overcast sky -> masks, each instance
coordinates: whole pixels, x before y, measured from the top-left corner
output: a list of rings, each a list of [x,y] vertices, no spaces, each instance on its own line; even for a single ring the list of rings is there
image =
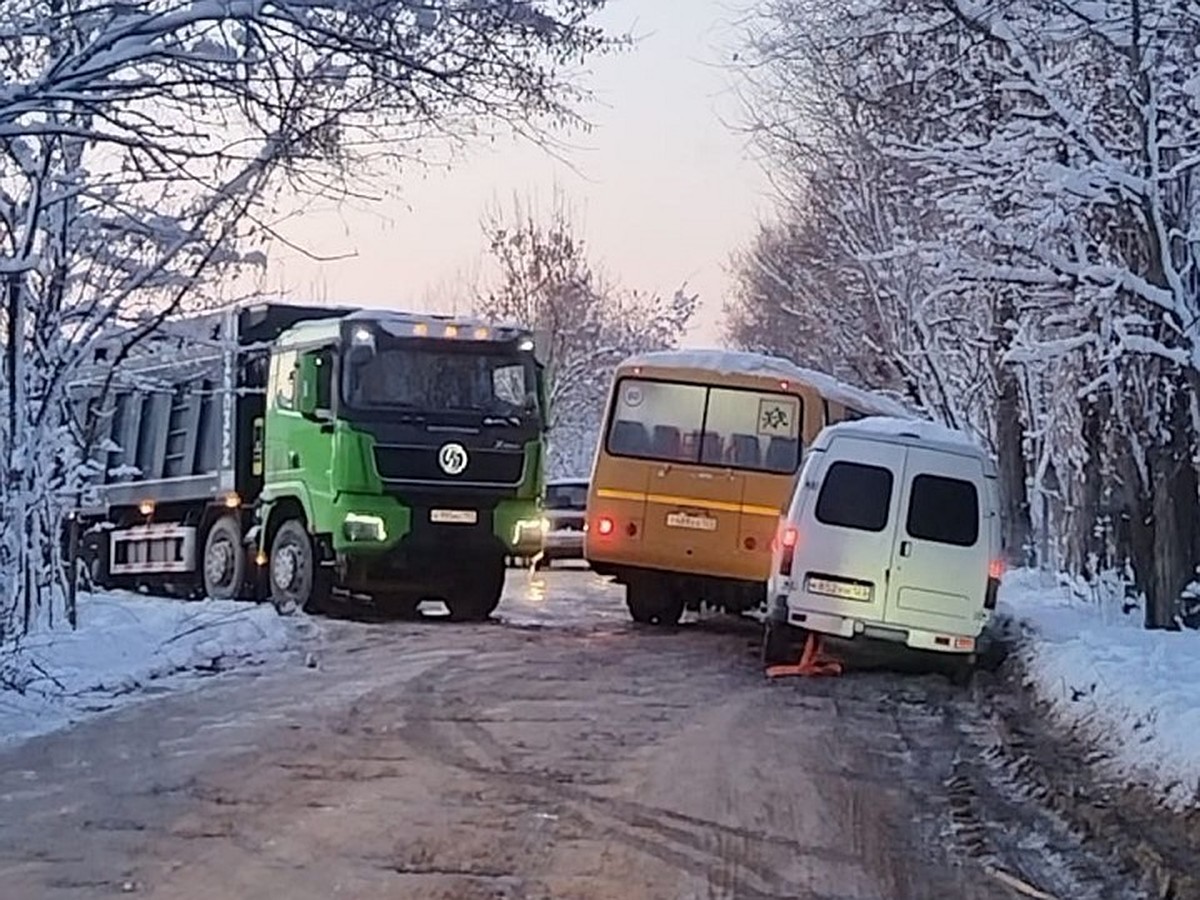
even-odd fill
[[[705,302],[687,345],[716,344],[720,306],[727,289],[729,254],[746,242],[766,206],[764,179],[745,151],[743,139],[721,123],[737,115],[728,72],[719,66],[730,54],[731,0],[613,0],[602,21],[643,38],[633,50],[594,62],[591,83],[598,100],[586,113],[595,126],[591,133],[571,136],[569,157],[575,171],[535,147],[512,144],[476,147],[449,172],[412,170],[398,183],[399,198],[308,211],[282,228],[287,238],[326,257],[353,254],[353,258],[318,262],[278,245],[271,250],[266,287],[291,293],[293,299],[449,311],[456,286],[464,279],[483,277],[480,216],[491,203],[510,204],[514,193],[550,202],[556,184],[573,203],[595,260],[625,285],[666,293],[685,280]]]

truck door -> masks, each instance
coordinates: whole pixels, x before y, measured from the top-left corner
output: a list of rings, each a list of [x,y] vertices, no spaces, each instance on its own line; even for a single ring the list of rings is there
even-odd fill
[[[870,619],[881,618],[885,606],[890,565],[895,538],[900,484],[904,469],[905,448],[893,444],[840,436],[832,441],[819,471],[805,471],[799,490],[804,494],[796,526],[797,555],[793,575],[805,606],[814,610]]]
[[[988,499],[981,490],[984,481],[982,463],[974,457],[912,447],[908,452],[893,562],[893,573],[887,618],[890,623],[921,629],[957,633],[973,632],[978,613],[982,610],[990,557],[990,530],[984,514]]]

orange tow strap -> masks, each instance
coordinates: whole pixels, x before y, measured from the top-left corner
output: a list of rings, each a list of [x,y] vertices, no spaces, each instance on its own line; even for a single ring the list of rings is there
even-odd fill
[[[840,660],[823,654],[821,637],[813,632],[808,632],[804,648],[798,664],[775,664],[766,668],[766,676],[770,678],[793,676],[811,677],[826,676],[840,676],[843,672],[843,665]]]

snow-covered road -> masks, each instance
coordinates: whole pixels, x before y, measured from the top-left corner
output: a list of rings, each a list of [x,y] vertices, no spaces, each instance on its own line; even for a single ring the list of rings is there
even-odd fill
[[[316,621],[289,653],[206,680],[201,689],[165,694],[0,750],[0,895],[17,898],[79,898],[121,893],[167,898],[527,898],[712,900],[716,898],[1015,898],[1032,888],[1064,900],[1138,896],[993,766],[997,742],[974,697],[938,676],[860,672],[838,679],[765,682],[757,660],[757,630],[750,624],[707,617],[664,632],[629,624],[619,591],[585,570],[513,571],[496,623]]]

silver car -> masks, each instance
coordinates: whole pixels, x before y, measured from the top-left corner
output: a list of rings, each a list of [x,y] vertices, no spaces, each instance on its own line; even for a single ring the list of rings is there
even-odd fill
[[[554,560],[571,559],[583,560],[583,546],[586,518],[586,506],[589,482],[586,478],[558,479],[547,482],[544,505],[544,515],[548,523],[541,563],[548,567]]]

